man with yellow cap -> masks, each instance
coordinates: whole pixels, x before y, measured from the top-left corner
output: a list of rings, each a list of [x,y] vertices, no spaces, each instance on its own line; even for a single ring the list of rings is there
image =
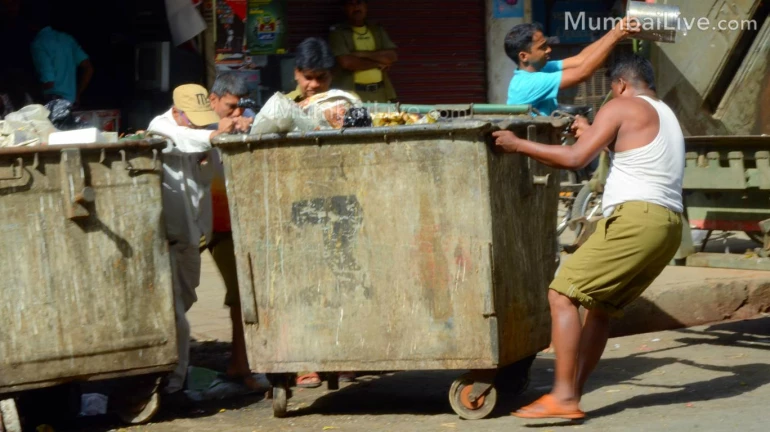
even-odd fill
[[[163,186],[162,193],[165,223],[170,249],[175,306],[179,360],[178,366],[169,378],[165,393],[181,395],[189,360],[190,327],[185,315],[197,298],[195,291],[200,282],[201,261],[199,249],[202,236],[209,241],[212,235],[212,211],[210,185],[213,172],[211,139],[218,135],[232,132],[235,128],[237,120],[230,117],[220,119],[210,105],[208,93],[204,87],[196,84],[186,84],[176,88],[173,93],[173,106],[165,113],[153,119],[148,128],[149,133],[168,138],[169,144],[163,152]],[[206,127],[215,123],[219,124],[216,130],[207,130]]]

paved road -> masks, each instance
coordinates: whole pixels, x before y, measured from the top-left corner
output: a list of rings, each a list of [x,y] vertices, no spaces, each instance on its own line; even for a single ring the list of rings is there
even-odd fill
[[[534,363],[531,388],[520,397],[503,398],[493,418],[477,421],[463,421],[453,414],[447,400],[446,392],[458,372],[406,372],[366,379],[335,392],[328,392],[322,389],[297,391],[291,401],[292,417],[274,420],[269,402],[257,398],[217,403],[181,417],[164,414],[156,418],[156,423],[130,430],[175,432],[200,431],[402,431],[507,431],[517,428],[528,428],[534,431],[576,430],[593,431],[677,431],[696,430],[722,432],[765,431],[770,393],[770,316],[753,320],[612,339],[585,397],[584,406],[590,417],[583,423],[521,420],[508,415],[509,411],[536,398],[550,387],[552,358],[544,354]],[[109,426],[105,424],[99,430],[106,430]]]
[[[323,388],[312,390],[297,390],[289,405],[294,415],[285,419],[273,419],[270,402],[259,395],[232,400],[210,403],[185,412],[162,412],[150,425],[128,429],[134,431],[168,432],[209,431],[400,431],[507,431],[521,427],[540,432],[560,430],[604,431],[695,430],[726,432],[765,431],[770,395],[770,319],[770,315],[758,319],[612,339],[584,399],[584,407],[590,418],[582,424],[545,421],[527,421],[508,416],[509,412],[548,391],[552,376],[553,359],[546,353],[535,361],[530,389],[519,397],[503,397],[493,418],[479,421],[462,421],[450,409],[447,394],[448,388],[461,371],[437,372],[407,372],[364,378],[358,383],[345,386],[340,391],[328,392]],[[222,305],[223,288],[209,257],[204,255],[203,283],[199,291],[200,299],[190,313],[194,336],[208,341],[221,352],[230,332],[227,311]],[[717,275],[720,270],[706,269],[701,272],[669,268],[659,283]],[[122,426],[107,418],[96,418],[84,424],[94,431],[111,430]]]
[[[514,428],[527,428],[534,431],[576,430],[599,431],[698,430],[724,432],[765,431],[770,392],[770,315],[758,319],[612,339],[583,402],[590,419],[582,423],[522,420],[509,416],[509,412],[533,400],[550,389],[553,361],[549,354],[540,355],[532,368],[532,382],[528,391],[517,397],[502,397],[492,418],[479,421],[462,421],[451,411],[446,394],[452,382],[463,371],[405,372],[364,378],[337,391],[295,389],[294,398],[290,400],[291,417],[274,420],[270,403],[260,394],[223,401],[212,402],[181,412],[165,411],[156,416],[152,424],[127,429],[133,431],[171,432],[204,431],[400,431],[508,431]],[[189,313],[193,335],[199,342],[193,362],[200,366],[222,369],[226,363],[230,329],[228,311],[223,305],[224,287],[210,256],[205,254],[198,302]],[[670,267],[655,283],[660,285],[683,284],[728,276],[729,271]],[[73,430],[105,431],[123,428],[120,423],[109,417],[82,419]]]

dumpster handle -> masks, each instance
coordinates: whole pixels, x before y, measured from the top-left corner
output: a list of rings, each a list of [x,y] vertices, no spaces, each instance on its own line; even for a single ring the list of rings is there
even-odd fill
[[[11,164],[10,170],[11,174],[7,177],[0,177],[0,180],[17,180],[23,178],[24,168],[23,158],[17,158],[15,163]],[[18,166],[18,174],[16,174],[17,164]]]
[[[91,187],[86,185],[86,177],[84,172],[80,149],[63,149],[61,152],[60,171],[61,181],[61,188],[64,195],[66,217],[71,220],[81,219],[90,217],[91,213],[88,206],[95,201],[95,191]]]
[[[536,126],[534,125],[528,125],[527,128],[527,140],[531,142],[535,142],[536,140]],[[531,157],[527,157],[527,166],[530,171],[532,170],[532,159]]]
[[[121,155],[121,160],[125,167],[131,174],[138,175],[145,172],[154,172],[158,171],[158,149],[152,149],[152,157],[151,168],[144,169],[140,168],[135,168],[127,158],[125,150],[119,150],[119,154]]]
[[[549,182],[550,174],[546,174],[545,176],[533,175],[532,183],[535,185],[543,185],[547,186]],[[534,142],[536,141],[536,125],[529,125],[527,128],[527,140]],[[532,170],[532,158],[528,157],[527,160],[527,166],[530,171]]]
[[[247,253],[249,283],[249,287],[246,289],[241,291],[244,296],[242,300],[242,316],[245,324],[258,325],[259,323],[256,304],[253,266],[251,253]]]
[[[489,242],[488,246],[489,250],[490,268],[491,289],[490,294],[484,297],[484,306],[483,317],[488,318],[496,316],[495,307],[495,294],[496,290],[495,277],[495,265],[493,244]]]

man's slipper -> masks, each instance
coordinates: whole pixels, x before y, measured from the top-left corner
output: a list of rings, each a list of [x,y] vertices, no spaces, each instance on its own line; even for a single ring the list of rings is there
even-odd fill
[[[585,413],[579,409],[577,405],[573,406],[566,406],[557,401],[552,395],[546,394],[531,404],[516,411],[510,414],[519,418],[532,419],[538,419],[555,418],[572,420],[576,420],[585,418]]]
[[[300,388],[316,388],[322,385],[321,379],[317,373],[311,373],[296,378],[296,386]]]

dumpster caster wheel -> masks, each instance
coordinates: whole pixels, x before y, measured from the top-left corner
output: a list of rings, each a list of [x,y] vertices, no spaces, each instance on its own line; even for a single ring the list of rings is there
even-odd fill
[[[0,432],[22,432],[21,424],[14,399],[8,399],[4,400],[0,400]]]
[[[274,417],[279,418],[283,418],[287,416],[288,392],[288,381],[285,378],[277,380],[272,388],[272,404]]]
[[[158,392],[154,392],[146,403],[134,406],[125,406],[120,408],[117,413],[121,420],[126,423],[134,425],[143,424],[149,421],[158,411],[160,407],[160,398]]]
[[[123,385],[123,389],[110,397],[115,412],[120,419],[127,424],[135,425],[147,423],[159,410],[161,404],[159,395],[161,378],[152,376],[126,381]]]
[[[485,418],[492,412],[495,407],[497,400],[497,391],[493,385],[489,385],[488,389],[475,399],[471,395],[474,388],[474,380],[472,374],[465,374],[453,382],[449,392],[450,404],[455,412],[462,418],[468,420],[476,420]]]

